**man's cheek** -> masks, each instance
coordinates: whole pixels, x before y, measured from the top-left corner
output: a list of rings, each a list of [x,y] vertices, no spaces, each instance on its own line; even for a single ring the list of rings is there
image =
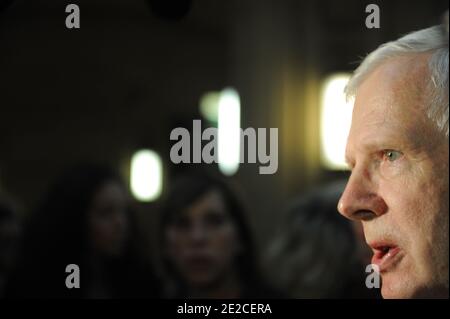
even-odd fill
[[[398,240],[403,249],[409,251],[420,232],[421,223],[420,216],[416,213],[423,210],[422,206],[427,205],[422,200],[413,194],[415,191],[413,186],[399,179],[396,184],[389,184],[389,187],[386,187],[383,195],[382,195],[388,207],[388,213],[383,218],[384,228],[389,229]]]
[[[382,180],[379,186],[379,190],[378,195],[383,199],[386,204],[388,208],[388,214],[394,215],[395,219],[404,218],[403,216],[406,216],[411,213],[411,208],[413,208],[417,200],[416,195],[416,190],[418,186],[414,185],[414,180],[408,175],[403,174],[391,179],[382,179]]]
[[[432,230],[429,226],[433,223],[430,219],[430,214],[427,214],[428,207],[427,206],[429,203],[421,198],[417,197],[412,197],[402,204],[405,210],[405,214],[402,219],[401,223],[403,230],[403,234],[406,238],[405,243],[405,249],[409,259],[412,262],[408,265],[414,268],[409,270],[417,272],[418,275],[424,273],[430,262],[432,262],[432,252],[433,248],[432,243]]]

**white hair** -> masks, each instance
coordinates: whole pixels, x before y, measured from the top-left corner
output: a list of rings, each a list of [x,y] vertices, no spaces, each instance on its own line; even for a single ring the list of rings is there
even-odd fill
[[[427,115],[437,126],[439,130],[448,138],[449,136],[449,100],[448,96],[449,84],[449,49],[448,26],[448,11],[444,25],[436,26],[411,33],[395,41],[389,42],[382,45],[366,57],[361,64],[355,71],[348,84],[345,90],[347,98],[354,97],[360,84],[367,78],[369,74],[379,66],[390,58],[421,53],[430,52],[431,56],[428,63],[429,67],[430,75],[428,90],[430,98],[430,103],[428,106]]]

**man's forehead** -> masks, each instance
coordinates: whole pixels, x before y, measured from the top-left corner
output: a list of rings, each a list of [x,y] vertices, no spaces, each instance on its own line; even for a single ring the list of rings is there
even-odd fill
[[[396,136],[405,140],[409,138],[414,139],[418,129],[425,128],[426,117],[425,113],[426,103],[426,89],[428,74],[428,54],[421,54],[412,56],[393,58],[379,66],[365,79],[358,89],[356,97],[349,142],[355,142],[369,138],[377,138],[381,136],[394,138]]]
[[[354,108],[358,111],[365,111],[368,113],[378,110],[384,112],[389,111],[398,112],[406,114],[418,110],[423,111],[425,106],[424,99],[429,76],[429,70],[428,66],[429,54],[415,54],[413,55],[392,58],[375,68],[373,72],[363,81],[358,89],[356,96],[355,106],[361,106],[358,104],[365,104],[360,108]],[[369,109],[363,106],[367,104],[373,105],[375,109]]]

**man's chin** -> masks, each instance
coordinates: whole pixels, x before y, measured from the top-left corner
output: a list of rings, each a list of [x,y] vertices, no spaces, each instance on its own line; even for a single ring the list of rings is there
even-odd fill
[[[413,280],[409,280],[397,272],[390,272],[382,275],[382,279],[381,292],[383,299],[410,299],[415,297],[416,293],[414,288],[412,284]]]
[[[382,287],[381,292],[383,299],[410,299],[414,298],[414,295],[410,293],[408,293],[404,291],[398,290],[394,290],[384,287]]]
[[[449,298],[449,292],[448,287],[441,287],[425,285],[422,285],[418,283],[417,279],[409,278],[405,276],[398,275],[394,273],[387,274],[383,274],[382,279],[381,294],[384,299],[416,299],[439,298]]]

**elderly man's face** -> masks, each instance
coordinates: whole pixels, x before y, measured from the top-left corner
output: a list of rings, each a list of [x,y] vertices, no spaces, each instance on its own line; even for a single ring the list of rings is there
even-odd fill
[[[379,266],[382,277],[382,295],[386,298],[433,297],[448,297],[449,219],[449,199],[448,140],[427,117],[425,108],[427,101],[426,86],[430,78],[427,64],[429,56],[424,54],[392,59],[380,66],[366,78],[358,89],[346,154],[352,173],[338,206],[339,212],[349,218],[362,221],[366,240],[374,252],[372,263]]]

